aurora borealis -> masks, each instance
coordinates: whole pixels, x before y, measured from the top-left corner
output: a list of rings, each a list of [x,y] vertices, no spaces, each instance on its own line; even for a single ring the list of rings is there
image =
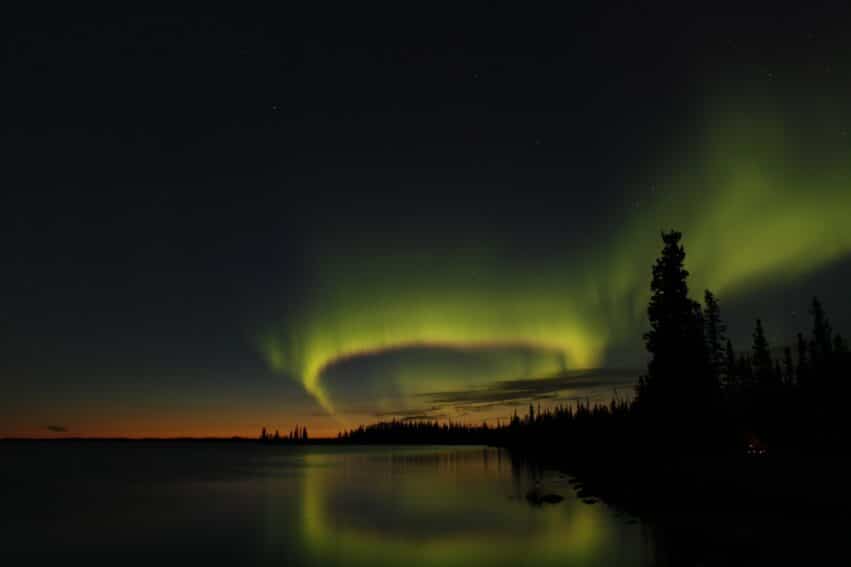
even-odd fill
[[[260,335],[259,347],[271,367],[300,381],[328,412],[336,412],[335,381],[348,379],[342,369],[354,359],[374,359],[352,382],[352,388],[367,389],[382,410],[410,408],[399,405],[414,395],[441,389],[463,388],[496,380],[555,375],[568,369],[585,370],[607,364],[607,348],[639,345],[647,296],[647,272],[658,247],[658,226],[680,226],[688,236],[689,267],[697,295],[707,287],[729,298],[748,294],[748,290],[798,279],[846,258],[851,250],[851,226],[847,221],[851,203],[851,139],[835,152],[824,154],[825,139],[843,142],[833,120],[844,119],[827,109],[815,111],[804,121],[756,104],[729,117],[717,110],[686,161],[661,177],[650,200],[611,229],[611,238],[592,249],[572,250],[569,239],[549,245],[551,254],[530,260],[486,240],[459,251],[443,251],[437,261],[426,251],[409,250],[405,255],[370,255],[369,245],[335,250],[341,257],[323,256],[305,311]],[[422,354],[405,358],[399,353],[418,349]],[[453,360],[445,360],[447,351],[461,353]],[[338,386],[339,395],[352,397]]]
[[[2,138],[8,160],[6,218],[0,436],[177,436],[255,435],[263,425],[284,431],[299,422],[322,436],[373,419],[426,417],[476,422],[498,420],[531,403],[631,394],[631,385],[646,362],[642,344],[650,270],[663,228],[683,231],[693,297],[709,287],[719,296],[737,348],[747,348],[754,317],[764,318],[772,345],[784,345],[806,325],[806,301],[817,293],[838,325],[851,322],[847,293],[851,280],[851,65],[843,18],[831,13],[707,15],[699,20],[623,7],[620,11],[578,10],[563,23],[511,23],[512,34],[461,16],[445,33],[429,28],[307,31],[299,14],[280,14],[259,28],[251,22],[160,20],[121,22],[23,17],[7,46],[13,110]],[[515,394],[508,386],[520,380],[535,386]],[[555,392],[538,384],[552,378],[565,386]]]

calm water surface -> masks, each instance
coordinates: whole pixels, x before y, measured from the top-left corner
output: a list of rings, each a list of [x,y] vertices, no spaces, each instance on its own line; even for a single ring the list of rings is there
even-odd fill
[[[0,446],[3,477],[0,553],[9,556],[26,554],[30,563],[59,553],[126,563],[182,562],[201,558],[208,564],[333,565],[652,565],[653,549],[642,524],[597,502],[582,502],[571,487],[568,477],[515,464],[503,450],[476,447],[271,447],[249,444],[64,443]],[[565,498],[559,504],[530,505],[525,493],[536,484]]]

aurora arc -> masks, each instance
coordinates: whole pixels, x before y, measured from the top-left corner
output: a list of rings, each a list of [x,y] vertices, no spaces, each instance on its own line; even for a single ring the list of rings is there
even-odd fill
[[[613,345],[638,342],[643,330],[649,269],[658,251],[660,229],[676,228],[684,232],[693,294],[707,288],[727,297],[744,292],[752,285],[799,277],[847,256],[851,250],[851,159],[851,141],[836,127],[839,110],[822,107],[817,120],[788,113],[775,104],[749,105],[746,111],[736,105],[714,104],[695,144],[671,153],[650,197],[644,196],[641,209],[627,215],[615,213],[598,248],[583,250],[568,241],[546,244],[559,252],[530,256],[504,245],[506,234],[469,236],[452,249],[436,251],[427,244],[400,250],[391,243],[362,239],[343,249],[318,248],[310,299],[292,308],[282,322],[264,327],[256,342],[268,366],[301,382],[329,414],[335,413],[337,402],[328,393],[329,370],[347,358],[421,346],[479,349],[522,344],[546,354],[504,364],[491,375],[470,377],[473,381],[540,376],[606,364],[607,349]],[[424,390],[433,379],[411,370],[388,378],[405,394]]]

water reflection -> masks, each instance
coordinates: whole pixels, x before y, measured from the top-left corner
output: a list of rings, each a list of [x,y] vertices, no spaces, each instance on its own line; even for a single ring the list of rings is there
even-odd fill
[[[0,523],[0,556],[27,556],[26,563],[55,554],[126,562],[150,558],[203,557],[205,564],[334,565],[620,565],[653,564],[653,550],[644,541],[642,524],[618,516],[602,503],[584,504],[577,496],[566,477],[513,462],[500,450],[477,447],[311,447],[295,448],[248,445],[105,444],[0,446],[0,501],[4,502]],[[532,506],[525,497],[532,486],[565,497],[560,503]]]
[[[304,541],[315,561],[326,563],[385,565],[408,564],[434,565],[475,564],[504,565],[557,563],[562,564],[640,564],[640,528],[618,518],[603,506],[592,506],[578,501],[567,479],[554,473],[544,473],[513,463],[502,450],[477,448],[369,448],[341,453],[312,453],[305,456],[302,510]],[[535,484],[566,497],[560,504],[531,507],[525,497]]]

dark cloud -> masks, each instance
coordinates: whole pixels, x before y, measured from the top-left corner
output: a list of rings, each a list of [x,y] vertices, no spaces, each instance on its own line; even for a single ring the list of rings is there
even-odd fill
[[[443,391],[424,393],[414,397],[426,403],[426,407],[375,412],[374,416],[380,420],[397,419],[404,421],[427,420],[442,420],[451,417],[455,419],[473,415],[481,415],[481,420],[494,423],[500,419],[507,420],[511,415],[495,416],[491,413],[507,408],[523,407],[532,402],[567,403],[579,401],[606,402],[613,398],[630,398],[641,370],[598,368],[564,373],[557,376],[499,381],[485,387],[462,390]]]
[[[68,432],[68,430],[65,426],[57,425],[47,425],[46,427],[49,431],[57,433],[64,433]]]
[[[631,391],[641,371],[634,369],[612,369],[600,368],[566,373],[553,377],[500,381],[488,387],[465,390],[426,393],[420,396],[434,404],[456,406],[494,406],[515,404],[521,401],[543,399],[576,400],[590,398],[595,398],[604,393],[611,395],[616,391],[623,395],[622,389]],[[569,396],[558,396],[562,392],[570,392]]]
[[[432,419],[436,417],[436,412],[442,411],[438,405],[430,408],[421,408],[409,410],[386,411],[374,412],[374,416],[379,418],[392,417],[407,419],[421,417]]]

